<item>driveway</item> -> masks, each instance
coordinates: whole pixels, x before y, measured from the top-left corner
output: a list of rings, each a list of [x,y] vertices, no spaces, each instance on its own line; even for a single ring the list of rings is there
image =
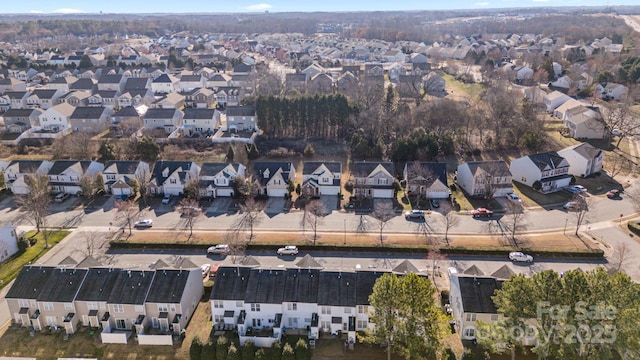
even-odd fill
[[[283,212],[285,204],[285,200],[286,199],[282,198],[270,197],[272,198],[267,199],[264,210],[265,214],[270,217],[272,216]]]
[[[322,195],[319,199],[323,204],[327,210],[327,214],[329,214],[334,211],[340,210],[340,200],[338,196],[336,195]]]
[[[210,204],[205,210],[206,214],[212,216],[216,216],[226,214],[232,206],[234,201],[232,198],[226,197],[222,197],[220,198],[216,198],[212,200]]]

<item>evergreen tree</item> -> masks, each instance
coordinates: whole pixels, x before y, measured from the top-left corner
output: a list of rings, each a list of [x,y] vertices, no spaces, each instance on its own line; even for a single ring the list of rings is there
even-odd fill
[[[202,347],[203,347],[201,341],[199,337],[195,337],[192,341],[190,347],[190,352],[189,350],[190,358],[192,360],[199,360],[201,359]]]
[[[259,153],[257,148],[255,144],[252,144],[248,147],[247,152],[248,153],[247,155],[249,160],[254,160],[258,158],[259,157]]]
[[[315,154],[315,151],[313,147],[309,142],[305,147],[303,153],[305,157],[310,158]]]
[[[234,151],[232,146],[231,145],[228,147],[228,151],[225,158],[225,162],[230,163],[232,163],[234,160]]]

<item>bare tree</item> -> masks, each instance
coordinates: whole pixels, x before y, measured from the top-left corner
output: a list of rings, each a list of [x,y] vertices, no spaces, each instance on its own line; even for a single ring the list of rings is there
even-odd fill
[[[362,236],[366,234],[369,228],[369,223],[365,217],[365,215],[360,215],[357,226],[356,231],[356,233],[360,236]]]
[[[407,171],[406,188],[407,194],[416,194],[416,207],[420,209],[420,201],[423,197],[426,198],[426,190],[437,178],[431,169],[417,161],[414,161],[407,166]]]
[[[193,228],[202,215],[202,211],[197,200],[193,198],[183,198],[178,205],[180,209],[181,217],[183,218],[185,227],[189,228],[189,238],[191,238],[193,234]]]
[[[458,225],[460,221],[459,217],[452,211],[450,211],[445,214],[444,213],[443,219],[445,230],[445,240],[447,244],[448,245],[449,245],[449,241],[448,234],[450,229]]]
[[[244,257],[246,246],[246,242],[243,241],[239,232],[232,230],[225,233],[225,242],[228,244],[229,248],[228,256],[230,256],[232,264],[236,264]]]
[[[415,224],[416,235],[417,233],[418,238],[420,238],[424,239],[425,243],[428,245],[436,245],[437,241],[431,236],[432,232],[432,229],[426,221],[420,221]]]
[[[241,212],[239,217],[235,223],[234,228],[239,231],[243,229],[245,230],[249,230],[249,241],[253,240],[254,232],[254,226],[258,224],[261,219],[261,215],[264,208],[264,203],[255,201],[253,198],[248,198],[240,207]]]
[[[380,245],[383,246],[383,231],[389,221],[395,217],[396,215],[392,205],[390,202],[380,202],[376,204],[373,212],[369,215],[376,220],[377,226],[379,230],[379,235]]]
[[[36,176],[26,176],[25,181],[29,189],[29,193],[17,197],[16,201],[18,205],[24,211],[28,214],[28,219],[33,222],[36,227],[37,232],[42,234],[45,241],[45,247],[49,248],[48,239],[48,233],[46,229],[46,222],[48,214],[48,207],[51,202],[51,198],[49,194],[48,176],[44,175],[38,175]]]
[[[100,240],[104,240],[104,236],[100,233],[95,231],[90,231],[86,232],[82,232],[85,238],[85,250],[84,252],[85,256],[94,256],[97,250],[100,246]]]
[[[132,233],[132,228],[134,223],[140,214],[139,209],[135,201],[131,200],[117,200],[114,206],[117,210],[116,215],[116,220],[121,222],[123,227],[127,226],[129,230],[129,235],[133,234]]]
[[[569,201],[576,203],[572,210],[574,211],[574,215],[576,220],[576,228],[575,235],[578,236],[579,231],[580,227],[585,221],[587,217],[589,209],[593,202],[590,198],[584,198],[579,195],[574,195]]]
[[[622,171],[626,166],[624,165],[629,165],[630,161],[622,155],[615,152],[610,152],[612,153],[607,154],[607,160],[605,164],[606,165],[605,169],[608,171],[610,177],[613,178],[622,172]]]
[[[619,130],[620,134],[614,147],[618,148],[622,140],[626,138],[631,138],[640,135],[640,120],[630,109],[629,104],[623,102],[613,104],[603,109],[604,114],[603,119],[606,126],[610,131],[614,129]]]
[[[434,247],[430,249],[429,250],[427,257],[428,260],[431,261],[432,268],[432,272],[431,276],[435,288],[438,289],[436,281],[436,269],[438,269],[438,277],[440,273],[439,268],[439,262],[446,259],[446,255],[442,254],[439,248],[435,247]]]
[[[148,167],[144,167],[142,170],[137,173],[135,179],[137,182],[138,190],[142,199],[144,205],[146,206],[148,200],[150,195],[150,184],[152,176],[150,171]]]
[[[325,204],[320,200],[314,200],[306,204],[304,212],[305,212],[304,218],[306,223],[313,231],[313,239],[314,247],[316,244],[317,236],[317,232],[318,226],[322,223],[323,217],[327,214],[327,210]]]
[[[627,265],[629,261],[631,261],[633,256],[632,251],[628,244],[625,242],[619,242],[614,248],[614,253],[611,258],[612,262],[611,262],[614,267],[616,272],[620,272],[625,265]]]
[[[525,224],[526,216],[521,205],[517,203],[511,201],[507,201],[506,206],[506,215],[507,227],[511,233],[511,239],[513,243],[514,247],[518,248],[518,243],[516,237],[516,232],[521,230],[521,229],[525,228]]]

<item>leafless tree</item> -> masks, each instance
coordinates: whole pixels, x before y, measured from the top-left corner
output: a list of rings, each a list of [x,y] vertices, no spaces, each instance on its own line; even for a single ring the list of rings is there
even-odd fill
[[[183,198],[178,205],[180,210],[181,216],[183,220],[185,227],[189,229],[189,238],[191,238],[193,234],[193,228],[198,221],[202,215],[202,211],[197,200],[193,198]]]
[[[146,206],[148,200],[150,196],[150,188],[151,176],[152,178],[151,172],[148,167],[145,167],[135,175],[138,185],[138,190],[142,199],[144,205]]]
[[[414,161],[408,165],[407,169],[406,190],[408,194],[416,194],[416,207],[420,209],[420,200],[424,197],[426,197],[426,188],[430,186],[436,180],[436,176],[431,170],[431,169],[417,161]]]
[[[630,109],[630,105],[624,102],[615,103],[603,109],[603,120],[608,129],[612,130],[616,129],[620,131],[621,135],[619,135],[618,140],[615,145],[616,149],[624,138],[631,138],[640,135],[640,120]]]
[[[622,155],[615,152],[610,152],[612,153],[607,154],[607,159],[605,163],[605,168],[609,174],[610,177],[613,178],[621,173],[626,166],[629,165],[630,161]]]
[[[117,200],[114,206],[117,211],[115,215],[116,216],[116,220],[121,222],[123,227],[124,226],[128,227],[130,236],[132,233],[133,224],[140,215],[139,209],[135,201],[131,200]]]
[[[383,235],[383,231],[389,221],[395,217],[395,212],[391,203],[389,202],[378,202],[370,216],[375,219],[377,226],[379,230],[379,236],[380,244],[382,247],[384,240]]]
[[[356,233],[360,236],[362,236],[366,234],[369,228],[369,223],[367,220],[364,215],[360,215],[356,230]]]
[[[439,248],[435,247],[433,247],[429,249],[429,251],[427,257],[428,260],[431,261],[432,268],[432,272],[431,276],[435,288],[438,289],[436,281],[436,269],[438,269],[438,274],[440,274],[439,267],[439,262],[444,260],[446,259],[446,255],[442,254]]]
[[[630,246],[625,242],[619,242],[614,248],[614,253],[611,258],[612,262],[611,262],[614,267],[616,272],[620,272],[625,265],[627,265],[629,261],[631,261],[633,255]]]
[[[228,256],[230,256],[232,264],[236,264],[244,257],[245,253],[246,246],[246,242],[242,240],[240,233],[237,231],[231,230],[233,231],[228,231],[225,235],[225,241],[229,247],[229,251]]]
[[[506,215],[507,227],[511,233],[511,239],[513,243],[516,248],[518,247],[518,243],[516,237],[516,232],[521,230],[525,228],[526,215],[521,205],[517,203],[511,201],[507,201],[506,206]]]
[[[592,198],[584,198],[579,195],[574,195],[570,200],[576,204],[573,208],[574,214],[576,221],[576,228],[575,235],[578,236],[580,226],[584,223],[587,218],[588,212],[590,208],[593,204]]]
[[[52,146],[52,150],[54,159],[84,159],[89,158],[96,154],[97,148],[97,144],[92,142],[91,139],[92,135],[81,130],[80,132],[76,132],[67,136],[61,137],[55,140]]]
[[[85,248],[84,252],[85,256],[94,256],[97,250],[100,246],[100,241],[104,239],[104,237],[101,233],[93,231],[86,232],[82,232],[85,238]]]
[[[315,247],[317,237],[317,232],[318,226],[322,223],[323,217],[327,214],[327,210],[325,204],[320,200],[314,200],[306,204],[304,212],[305,212],[304,217],[306,223],[313,231],[313,242]]]
[[[254,232],[254,227],[259,223],[261,219],[261,215],[264,208],[264,203],[256,201],[252,198],[248,198],[250,199],[245,200],[244,204],[240,205],[240,209],[241,211],[238,220],[234,223],[233,228],[238,231],[243,229],[245,230],[249,230],[249,241],[253,240]]]
[[[48,239],[48,233],[46,229],[46,224],[47,216],[49,215],[48,208],[51,202],[51,198],[49,194],[48,176],[44,175],[40,175],[36,176],[26,176],[25,181],[29,189],[29,193],[27,194],[18,196],[16,200],[19,207],[28,214],[28,219],[33,222],[36,227],[37,232],[42,233],[45,241],[45,247],[49,248]]]
[[[448,245],[449,245],[449,241],[448,234],[451,228],[452,228],[458,225],[460,221],[459,217],[452,211],[448,211],[448,212],[444,214],[443,219],[445,230],[445,240],[447,244]]]
[[[437,241],[434,237],[430,236],[432,235],[432,229],[426,221],[420,221],[415,224],[416,235],[420,238],[424,239],[425,243],[428,245],[437,245]]]

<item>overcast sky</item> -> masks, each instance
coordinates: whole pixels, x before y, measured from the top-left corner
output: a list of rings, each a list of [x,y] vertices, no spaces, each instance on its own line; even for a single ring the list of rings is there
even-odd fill
[[[98,1],[76,0],[31,0],[29,1],[11,1],[3,5],[2,13],[157,13],[178,13],[201,12],[214,13],[221,12],[225,13],[252,12],[288,12],[299,11],[303,12],[322,11],[370,11],[467,9],[489,8],[557,6],[592,6],[615,5],[639,5],[639,0],[457,0],[406,0],[402,1],[362,0],[321,0],[317,1],[301,0],[266,0],[262,2],[242,0],[231,1],[219,0],[191,0],[183,2],[172,0],[116,0]]]

